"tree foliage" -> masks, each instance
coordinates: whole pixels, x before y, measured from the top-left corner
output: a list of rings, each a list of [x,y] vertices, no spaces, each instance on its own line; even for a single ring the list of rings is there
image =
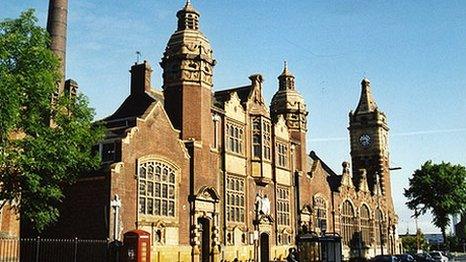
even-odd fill
[[[450,222],[449,215],[463,213],[466,209],[466,167],[459,165],[453,165],[450,163],[433,164],[432,161],[428,161],[419,168],[414,173],[412,177],[409,181],[409,188],[405,190],[404,194],[408,199],[407,205],[410,209],[415,211],[415,217],[424,214],[429,210],[433,216],[433,223],[436,227],[440,228],[445,240],[446,238],[445,231]]]
[[[87,99],[82,95],[72,98],[62,94],[52,106],[51,100],[61,77],[59,69],[59,60],[48,47],[49,41],[48,33],[42,28],[36,25],[37,21],[33,10],[27,10],[16,19],[6,19],[0,23],[0,190],[0,203],[10,203],[20,212],[22,220],[31,222],[34,228],[40,231],[48,224],[56,220],[59,215],[57,206],[63,199],[63,188],[76,180],[79,175],[99,165],[99,158],[91,154],[91,149],[103,136],[103,128],[92,124],[94,113],[89,107]],[[52,118],[55,125],[49,125]]]
[[[421,250],[428,251],[429,249],[429,244],[426,239],[423,233],[419,231],[417,235],[411,235],[405,236],[401,238],[402,244],[405,251],[414,254],[416,254],[418,251],[417,245],[419,240],[419,247]]]

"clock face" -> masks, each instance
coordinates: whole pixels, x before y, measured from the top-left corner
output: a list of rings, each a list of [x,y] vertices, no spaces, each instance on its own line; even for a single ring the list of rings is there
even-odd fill
[[[372,142],[372,141],[371,137],[367,134],[362,134],[359,138],[359,143],[364,147],[368,147]]]

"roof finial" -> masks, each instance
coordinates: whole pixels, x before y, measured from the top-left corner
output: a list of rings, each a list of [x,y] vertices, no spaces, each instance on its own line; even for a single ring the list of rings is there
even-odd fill
[[[288,61],[284,60],[284,67],[281,75],[284,76],[290,76],[291,74],[288,70],[287,62]]]

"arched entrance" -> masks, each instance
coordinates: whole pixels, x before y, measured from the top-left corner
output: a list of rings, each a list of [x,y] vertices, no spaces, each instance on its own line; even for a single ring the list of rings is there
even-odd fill
[[[191,223],[197,238],[197,240],[192,242],[193,243],[192,256],[192,261],[206,262],[215,261],[220,261],[219,222],[219,196],[213,187],[202,186],[197,193],[191,200]]]
[[[210,260],[210,245],[211,247],[210,238],[210,223],[209,219],[203,217],[199,217],[198,220],[200,235],[200,245],[201,249],[200,253],[201,259],[202,262],[209,262]]]
[[[260,262],[269,262],[269,235],[266,233],[261,233],[260,238]]]

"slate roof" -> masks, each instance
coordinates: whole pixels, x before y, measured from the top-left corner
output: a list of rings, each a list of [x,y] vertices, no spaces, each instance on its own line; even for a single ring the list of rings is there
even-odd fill
[[[228,89],[218,91],[214,93],[214,104],[220,108],[224,108],[224,103],[229,100],[231,94],[235,92],[236,92],[242,104],[246,102],[250,94],[253,89],[251,85],[247,85],[249,86],[245,86]]]
[[[161,92],[154,91],[150,93],[134,94],[129,95],[115,112],[111,115],[101,120],[103,122],[107,129],[106,139],[120,138],[126,135],[126,131],[127,129],[136,125],[136,119],[142,116],[151,105],[155,102],[159,101],[163,102],[163,96]]]

